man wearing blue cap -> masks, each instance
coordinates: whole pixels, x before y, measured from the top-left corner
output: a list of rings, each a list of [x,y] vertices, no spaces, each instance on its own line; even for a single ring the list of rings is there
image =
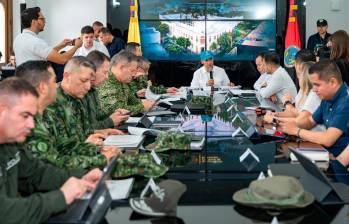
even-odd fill
[[[193,79],[191,83],[191,87],[202,88],[206,87],[207,86],[213,86],[217,87],[224,86],[233,85],[235,84],[231,83],[224,69],[217,66],[214,66],[214,62],[213,55],[210,51],[203,51],[200,56],[201,62],[203,66],[194,72]]]

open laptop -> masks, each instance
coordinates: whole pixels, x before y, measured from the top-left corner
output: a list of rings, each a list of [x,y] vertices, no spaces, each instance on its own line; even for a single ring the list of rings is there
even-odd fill
[[[109,208],[112,201],[109,191],[105,184],[106,179],[109,177],[116,164],[117,158],[116,156],[111,159],[109,163],[103,170],[103,174],[98,182],[94,191],[85,195],[87,199],[82,199],[74,201],[71,205],[68,206],[67,210],[54,216],[50,217],[47,223],[93,223],[97,223],[101,221],[104,217],[106,213]]]
[[[299,179],[303,186],[305,190],[311,192],[315,197],[318,202],[322,204],[342,204],[349,203],[349,187],[342,183],[336,183],[330,182],[323,172],[308,158],[295,150],[291,148],[289,149],[297,158],[300,163],[303,167],[305,171]]]

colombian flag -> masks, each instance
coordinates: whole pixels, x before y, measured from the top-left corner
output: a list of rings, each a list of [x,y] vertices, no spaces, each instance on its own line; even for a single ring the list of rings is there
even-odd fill
[[[301,43],[299,31],[297,15],[298,5],[295,4],[295,0],[290,0],[289,3],[289,14],[288,19],[287,30],[285,40],[285,42],[284,63],[286,67],[293,67],[295,63],[295,56],[297,52],[301,49]]]
[[[128,43],[131,42],[135,42],[141,44],[140,37],[139,25],[138,18],[138,0],[130,0],[130,20],[129,24]]]

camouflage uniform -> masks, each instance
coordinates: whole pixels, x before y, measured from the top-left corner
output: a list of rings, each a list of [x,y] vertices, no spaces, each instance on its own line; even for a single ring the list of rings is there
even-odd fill
[[[146,89],[148,85],[147,81],[147,77],[148,76],[142,75],[140,76],[135,79],[130,83],[129,84],[130,89],[133,94],[134,94],[138,93],[136,92],[142,89]]]
[[[131,91],[128,84],[120,83],[110,71],[109,73],[109,77],[107,81],[105,81],[102,85],[97,88],[100,101],[102,110],[106,114],[110,114],[114,112],[116,108],[121,108],[126,109],[130,111],[132,115],[138,114],[144,111],[144,107],[142,101],[135,96]]]
[[[114,126],[113,120],[109,117],[111,115],[109,114],[104,114],[101,108],[100,102],[98,97],[98,93],[96,89],[95,88],[91,88],[89,92],[87,94],[83,99],[83,101],[85,105],[89,115],[89,122],[94,130],[110,128],[113,128]]]
[[[48,161],[60,167],[89,169],[95,167],[104,167],[106,159],[103,155],[99,154],[99,147],[88,143],[84,143],[87,136],[83,129],[86,125],[82,119],[88,120],[86,114],[86,110],[82,105],[82,101],[71,97],[65,94],[61,88],[58,88],[57,102],[46,109],[42,118],[38,114],[35,118],[36,126],[33,130],[33,135],[26,141],[35,157]],[[157,165],[150,155],[127,155],[125,154],[118,157],[117,167],[115,176],[128,176],[137,174],[147,176],[153,176],[155,177],[163,175],[169,169],[163,165]]]
[[[150,89],[153,93],[158,94],[162,94],[167,93],[167,89],[162,85],[157,86],[153,85],[149,87],[151,88]]]
[[[72,105],[83,107],[81,105],[81,101],[73,98],[65,94],[61,88],[58,88],[57,102],[47,108],[44,112],[43,118],[39,115],[35,115],[35,127],[33,130],[33,134],[26,141],[33,154],[35,157],[52,163],[59,167],[74,168],[80,168],[103,167],[107,159],[103,155],[99,154],[100,148],[97,146],[84,142],[86,139],[89,133],[84,131],[85,123],[77,118],[86,119],[82,115],[78,114],[84,109],[78,109]]]
[[[153,158],[150,154],[145,153],[143,154],[133,155],[127,154],[123,154],[118,160],[117,164],[115,168],[114,177],[125,177],[135,175],[139,175],[147,177],[153,177],[153,178],[162,176],[163,175],[167,172],[169,168],[165,165],[163,163],[159,165],[155,162]]]
[[[31,154],[28,150],[24,150],[23,146],[15,144],[0,144],[0,151],[0,211],[1,223],[41,223],[48,219],[51,215],[65,210],[67,206],[65,200],[63,193],[59,189],[66,180],[71,176],[82,177],[85,172],[82,170],[66,171],[32,158]],[[19,194],[25,195],[29,197],[20,197]]]
[[[166,151],[172,149],[185,150],[189,150],[191,141],[192,141],[192,135],[190,134],[185,133],[169,132],[160,132],[155,141],[155,142],[147,146],[147,150],[153,150],[157,152],[161,152]]]

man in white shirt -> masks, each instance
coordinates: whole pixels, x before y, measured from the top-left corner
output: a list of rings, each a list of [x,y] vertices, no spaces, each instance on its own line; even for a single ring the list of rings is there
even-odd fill
[[[85,56],[85,57],[92,51],[96,50],[101,52],[110,57],[109,53],[107,49],[104,44],[95,40],[94,39],[94,31],[92,27],[90,26],[84,26],[81,30],[81,38],[83,42],[83,45],[75,52],[75,56]]]
[[[265,66],[264,58],[265,56],[265,52],[259,52],[261,53],[257,53],[256,56],[255,62],[257,67],[258,72],[260,73],[260,77],[258,79],[255,83],[254,85],[254,89],[258,91],[260,90],[262,86],[266,86],[268,82],[268,81],[271,77],[271,75],[266,73]]]
[[[234,85],[235,84],[231,83],[224,69],[221,68],[217,66],[214,66],[214,62],[213,55],[210,51],[203,51],[200,56],[201,62],[203,66],[194,72],[193,78],[191,83],[191,87],[202,88],[209,86],[221,87],[222,86]]]
[[[260,95],[264,98],[271,98],[274,103],[282,104],[282,99],[286,94],[290,94],[293,102],[297,94],[297,91],[294,83],[285,69],[280,66],[280,60],[279,56],[275,53],[269,53],[265,55],[264,60],[266,68],[266,73],[271,74],[271,77],[267,84],[259,90]]]
[[[73,56],[75,52],[82,44],[80,39],[75,39],[75,45],[69,50],[62,54],[59,53],[60,50],[69,45],[72,44],[72,40],[68,39],[63,40],[62,42],[55,47],[50,46],[43,40],[39,38],[38,33],[44,30],[45,24],[45,18],[42,13],[40,7],[36,7],[32,8],[29,8],[23,11],[21,15],[21,19],[24,29],[22,33],[15,38],[13,46],[17,62],[17,66],[27,61],[32,60],[37,60],[50,61],[59,64],[65,64]]]

